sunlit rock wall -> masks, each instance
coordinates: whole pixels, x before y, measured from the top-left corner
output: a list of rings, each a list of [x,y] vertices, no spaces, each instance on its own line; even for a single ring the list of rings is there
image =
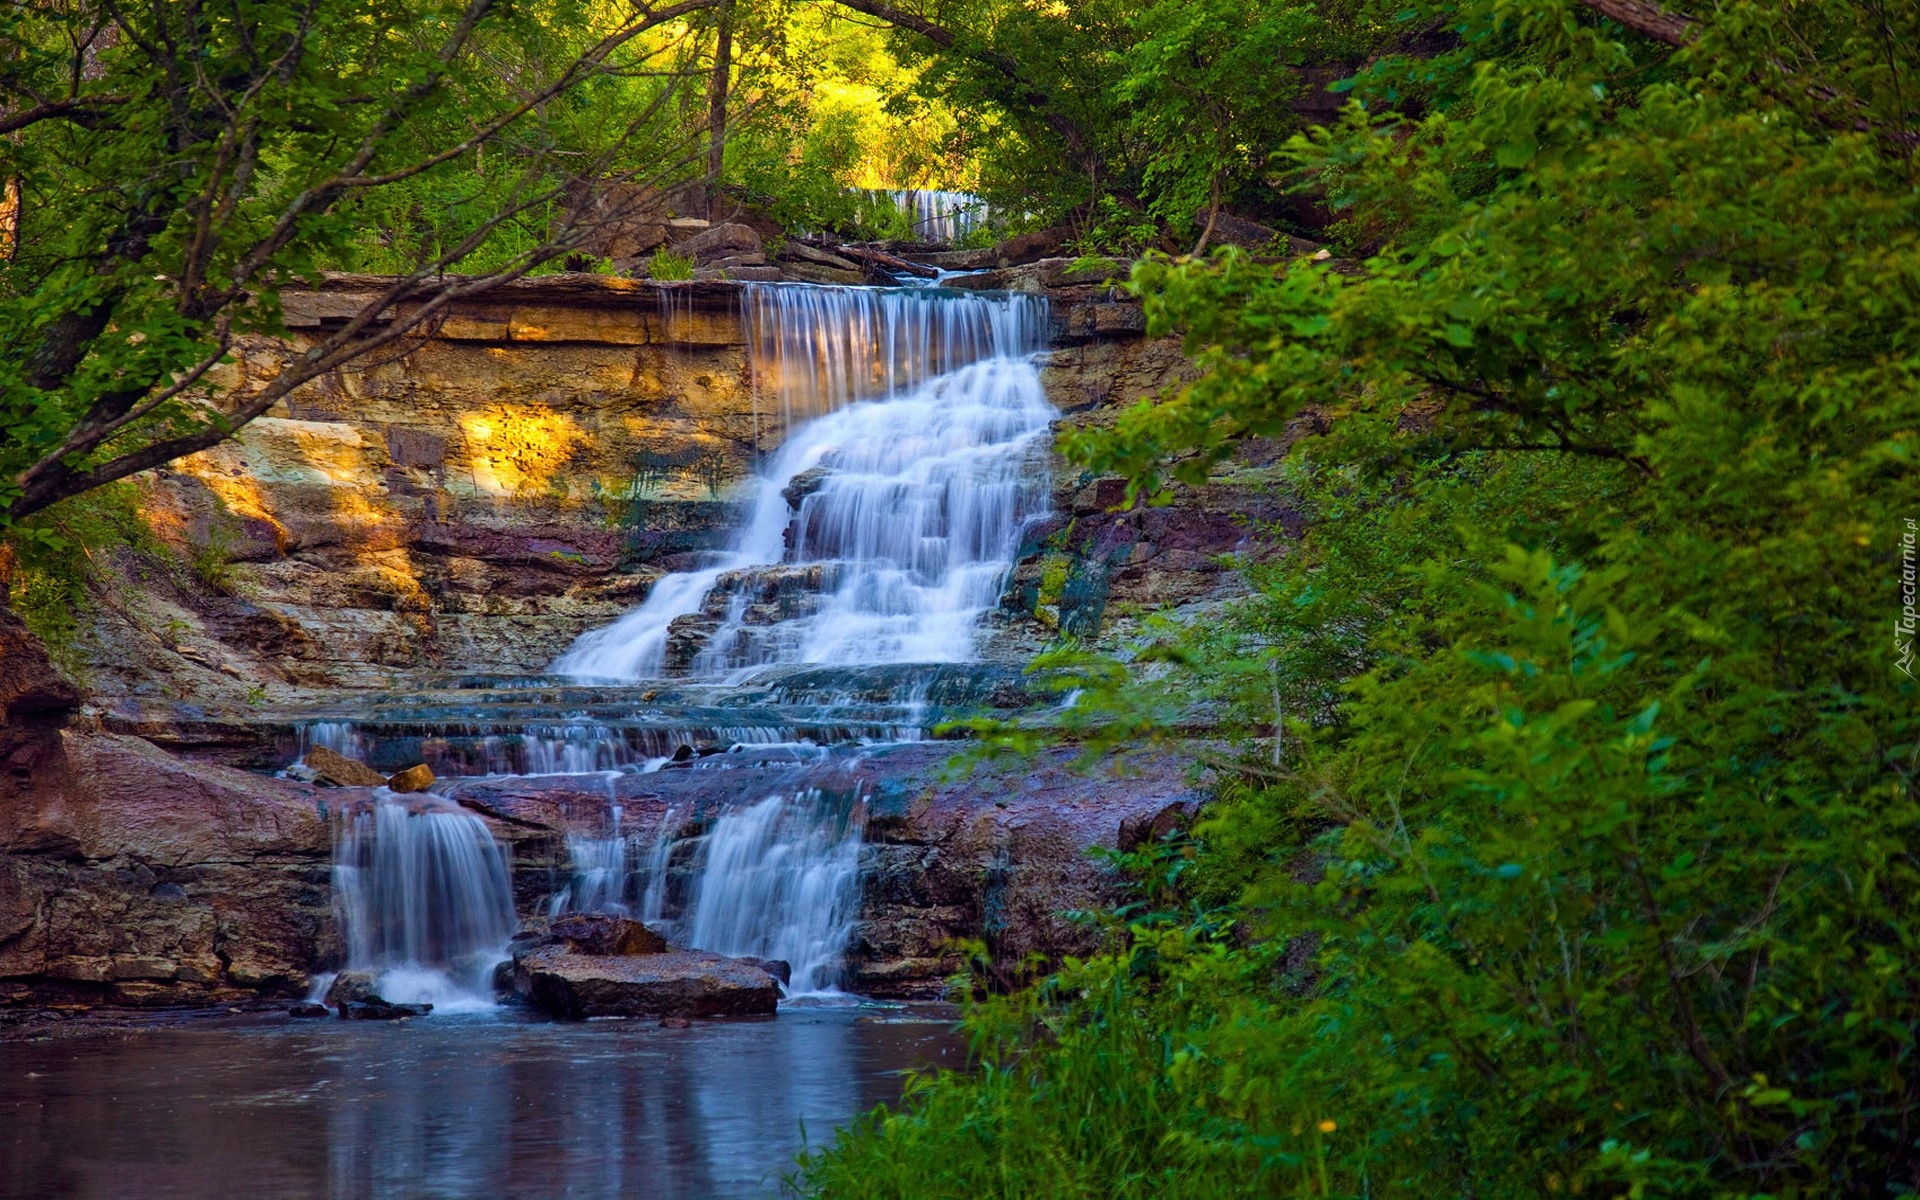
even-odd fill
[[[725,539],[756,457],[778,446],[784,433],[747,356],[738,283],[662,284],[589,275],[525,280],[458,307],[429,333],[302,388],[228,444],[178,463],[142,485],[146,516],[191,571],[140,572],[124,612],[108,612],[87,683],[102,694],[227,703],[274,701],[302,689],[405,687],[433,674],[538,672],[581,631],[609,622],[640,601],[655,578]],[[1143,339],[1138,308],[1105,286],[1052,288],[1055,339],[1043,372],[1053,400],[1073,420],[1157,393],[1186,369],[1174,342]],[[285,302],[292,342],[252,341],[220,383],[252,387],[364,304],[371,281],[346,279]],[[1049,633],[1029,607],[1008,614],[1025,644]]]

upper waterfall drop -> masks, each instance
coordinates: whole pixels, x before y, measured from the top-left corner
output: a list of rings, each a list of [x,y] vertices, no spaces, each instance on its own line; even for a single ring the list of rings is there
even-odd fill
[[[965,661],[975,656],[978,618],[996,602],[1028,519],[1044,512],[1047,488],[1043,441],[1054,415],[1030,356],[1045,345],[1046,307],[1042,298],[912,289],[750,285],[745,294],[751,369],[759,392],[776,402],[786,438],[761,473],[746,522],[716,562],[658,579],[644,604],[613,625],[584,635],[554,663],[553,671],[588,681],[625,682],[679,672],[710,676],[775,664],[859,665]]]

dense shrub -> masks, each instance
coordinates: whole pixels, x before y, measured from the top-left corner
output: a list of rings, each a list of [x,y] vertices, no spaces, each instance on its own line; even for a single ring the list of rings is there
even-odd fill
[[[1224,709],[1247,745],[1191,846],[1160,859],[1153,912],[1134,913],[1106,955],[971,1012],[984,1070],[922,1081],[899,1111],[878,1114],[808,1164],[813,1187],[831,1195],[1883,1195],[1920,1188],[1914,1048],[1920,1014],[1914,771],[1920,707],[1899,625],[1920,499],[1912,464],[1920,434],[1920,237],[1911,135],[1919,115],[1892,81],[1912,68],[1913,12],[1871,19],[1848,5],[1721,5],[1671,53],[1573,5],[1482,3],[1451,14],[1464,48],[1418,71],[1459,81],[1458,95],[1415,122],[1380,114],[1407,67],[1384,61],[1356,86],[1371,105],[1288,152],[1384,248],[1358,266],[1155,263],[1135,275],[1159,327],[1183,330],[1208,374],[1177,398],[1141,406],[1073,450],[1153,491],[1164,470],[1197,481],[1244,436],[1279,434],[1309,404],[1331,416],[1332,432],[1296,449],[1295,485],[1321,519],[1229,622],[1170,639],[1154,657]],[[1274,766],[1275,707],[1287,718]]]

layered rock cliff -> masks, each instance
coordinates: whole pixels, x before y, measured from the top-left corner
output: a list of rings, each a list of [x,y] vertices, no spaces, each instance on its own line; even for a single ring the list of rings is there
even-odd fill
[[[737,520],[741,486],[785,432],[761,405],[736,282],[663,285],[583,275],[525,281],[459,309],[420,339],[301,391],[228,444],[142,481],[144,514],[188,571],[164,570],[125,554],[80,646],[90,707],[22,640],[6,644],[8,778],[0,798],[0,1003],[194,1003],[296,991],[341,956],[327,879],[333,815],[360,797],[264,777],[298,751],[291,714],[354,709],[376,691],[405,695],[450,676],[536,674],[577,635],[634,607],[658,577],[721,542]],[[1109,902],[1114,879],[1086,852],[1196,796],[1179,763],[1165,762],[1124,783],[1068,773],[1060,761],[944,779],[946,747],[898,751],[872,779],[861,918],[851,958],[856,987],[882,994],[925,994],[959,964],[954,939],[983,939],[1000,965],[1087,949],[1089,934],[1060,914]],[[1033,527],[987,643],[988,657],[1015,665],[1057,636],[1123,636],[1138,614],[1171,606],[1197,612],[1237,588],[1222,556],[1258,547],[1257,529],[1292,519],[1272,497],[1270,464],[1247,461],[1169,506],[1123,513],[1124,485],[1054,463],[1053,516]],[[1182,379],[1189,368],[1172,341],[1145,338],[1139,309],[1099,280],[1044,261],[1002,281],[1049,296],[1053,324],[1042,377],[1063,424],[1092,425]],[[457,783],[451,790],[512,846],[520,907],[532,914],[558,886],[568,825],[607,799],[607,781],[593,777],[569,813],[567,780],[552,778],[514,800],[514,784]],[[254,385],[357,304],[368,281],[345,278],[287,304],[291,341],[249,343],[223,382]],[[665,772],[616,781],[634,821],[729,781]]]

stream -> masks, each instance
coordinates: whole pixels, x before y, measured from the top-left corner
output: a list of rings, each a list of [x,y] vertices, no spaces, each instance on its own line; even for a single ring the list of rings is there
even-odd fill
[[[0,1197],[343,1197],[610,1196],[739,1197],[777,1195],[805,1139],[817,1145],[853,1115],[898,1097],[904,1069],[963,1062],[947,1010],[896,1005],[789,1009],[772,1019],[700,1022],[679,1030],[639,1021],[550,1022],[508,1012],[431,1017],[402,1024],[245,1018],[38,1042],[0,1042]]]

